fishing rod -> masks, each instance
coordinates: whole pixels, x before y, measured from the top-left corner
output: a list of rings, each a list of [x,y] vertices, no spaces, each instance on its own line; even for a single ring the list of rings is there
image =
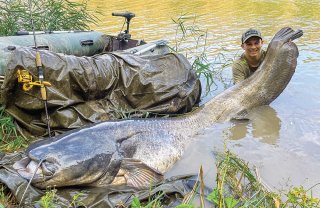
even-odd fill
[[[40,88],[41,97],[43,101],[45,110],[47,127],[49,136],[50,138],[51,136],[50,120],[49,116],[47,102],[47,91],[45,85],[49,85],[48,84],[44,84],[44,72],[43,71],[40,53],[37,46],[36,36],[35,31],[33,19],[32,10],[32,4],[31,0],[28,0],[30,16],[32,29],[34,40],[35,48],[36,52],[36,56],[35,60],[38,73]],[[45,82],[45,83],[49,83],[47,82]]]

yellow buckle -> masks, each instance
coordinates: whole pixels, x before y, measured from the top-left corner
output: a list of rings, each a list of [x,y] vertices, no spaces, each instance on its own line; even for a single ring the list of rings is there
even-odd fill
[[[28,91],[32,89],[34,85],[35,86],[43,87],[47,86],[51,86],[51,83],[46,81],[41,82],[39,81],[34,81],[33,83],[32,79],[33,79],[31,74],[26,70],[22,69],[18,69],[17,73],[18,83],[23,83],[22,88],[24,91]]]

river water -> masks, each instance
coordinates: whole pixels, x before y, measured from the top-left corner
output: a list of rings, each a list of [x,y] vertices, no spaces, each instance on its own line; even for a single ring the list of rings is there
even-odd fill
[[[240,46],[240,37],[242,32],[251,27],[259,29],[263,33],[265,49],[275,33],[283,27],[288,26],[305,31],[303,37],[295,41],[300,51],[296,72],[284,92],[269,106],[262,106],[252,111],[250,115],[250,121],[242,122],[228,122],[217,124],[197,135],[192,144],[187,149],[182,159],[168,172],[166,176],[189,173],[197,173],[201,164],[204,168],[205,178],[208,187],[215,183],[215,170],[213,151],[222,151],[225,144],[230,150],[249,162],[249,166],[257,166],[262,179],[273,190],[287,189],[292,185],[298,186],[303,185],[307,188],[320,182],[320,54],[320,1],[304,0],[275,1],[271,0],[232,0],[226,1],[210,0],[152,0],[146,1],[140,0],[130,1],[90,0],[89,5],[90,9],[97,9],[101,12],[99,25],[92,25],[92,29],[106,33],[115,35],[121,30],[124,18],[120,17],[112,17],[110,13],[115,12],[131,11],[137,15],[131,20],[130,31],[133,38],[148,41],[163,39],[169,40],[173,47],[178,41],[181,33],[177,32],[177,25],[173,20],[182,19],[186,27],[207,31],[205,49],[208,61],[212,68],[220,69],[222,63],[228,63],[243,51]],[[212,97],[231,85],[231,68],[227,65],[215,80],[215,84],[208,96],[204,93],[202,99],[203,104]],[[201,52],[204,42],[188,37],[179,47],[192,60],[192,51]],[[312,191],[320,197],[320,189],[317,185]],[[188,47],[191,50],[182,49]],[[200,46],[196,48],[198,42]]]

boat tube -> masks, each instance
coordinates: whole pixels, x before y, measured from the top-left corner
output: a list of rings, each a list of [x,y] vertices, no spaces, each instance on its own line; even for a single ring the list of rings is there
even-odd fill
[[[117,36],[107,35],[103,33],[95,31],[54,31],[49,33],[42,31],[35,31],[38,50],[46,50],[67,55],[82,56],[92,56],[104,52],[109,52],[122,50],[139,55],[156,55],[168,53],[169,49],[166,41],[162,40],[153,42],[147,44],[142,40],[138,40],[130,39],[125,41],[119,40]],[[0,37],[0,84],[3,83],[5,72],[9,57],[16,49],[23,47],[30,47],[34,48],[34,37],[32,32],[18,32],[16,36],[10,36]]]
[[[108,39],[104,33],[93,31],[82,31],[80,32],[68,32],[54,33],[36,34],[36,39],[39,50],[49,50],[53,52],[61,53],[70,55],[81,56],[91,56],[98,53],[102,52],[105,46],[108,45]],[[0,37],[0,75],[4,75],[5,70],[10,54],[16,49],[22,47],[34,47],[34,37],[31,33],[27,35],[23,35],[11,36]]]

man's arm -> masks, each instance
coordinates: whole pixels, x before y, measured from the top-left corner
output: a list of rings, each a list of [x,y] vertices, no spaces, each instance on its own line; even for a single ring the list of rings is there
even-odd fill
[[[245,71],[243,67],[239,62],[240,61],[237,61],[233,63],[232,68],[233,79],[233,83],[236,84],[243,80],[247,78],[245,72]]]

